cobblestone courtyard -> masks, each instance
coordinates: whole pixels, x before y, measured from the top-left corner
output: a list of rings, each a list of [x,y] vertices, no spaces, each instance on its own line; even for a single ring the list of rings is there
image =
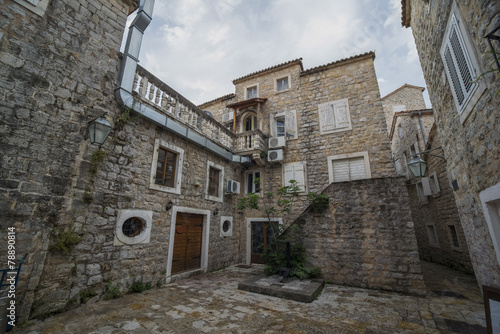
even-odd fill
[[[486,333],[482,297],[474,277],[435,264],[423,262],[422,266],[428,293],[426,297],[421,297],[327,284],[319,298],[308,304],[241,291],[236,288],[239,282],[262,272],[262,267],[242,268],[235,266],[216,272],[190,278],[139,294],[129,294],[119,299],[88,304],[63,314],[41,321],[30,322],[22,328],[15,328],[11,333],[15,334],[22,333],[38,334],[45,333],[97,333],[101,334],[138,333]]]

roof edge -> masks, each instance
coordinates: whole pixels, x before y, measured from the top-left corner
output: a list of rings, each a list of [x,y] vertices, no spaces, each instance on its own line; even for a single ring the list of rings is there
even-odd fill
[[[289,66],[296,65],[300,65],[301,71],[303,71],[302,57],[297,59],[286,62],[261,70],[254,72],[239,78],[232,80],[233,84],[239,83],[240,82],[251,78],[255,76],[257,76],[266,72],[272,72]]]
[[[234,98],[237,96],[233,93],[228,93],[230,94],[227,94],[209,101],[203,103],[198,105],[199,108],[201,108],[204,106],[215,103],[220,102]]]
[[[382,100],[395,93],[403,89],[404,88],[412,88],[419,89],[423,92],[427,88],[423,87],[412,85],[405,83],[404,85],[389,93],[380,99],[382,99]]]
[[[375,59],[375,53],[374,51],[370,51],[362,54],[357,55],[346,58],[341,59],[336,61],[315,67],[302,72],[300,75],[302,76],[311,74],[339,66],[345,65],[345,64],[369,58]]]
[[[391,128],[389,135],[389,140],[392,142],[393,135],[395,130],[395,126],[397,121],[397,118],[401,116],[410,116],[426,114],[430,115],[434,113],[432,107],[431,109],[411,110],[407,111],[403,111],[397,112],[395,113],[392,121]]]

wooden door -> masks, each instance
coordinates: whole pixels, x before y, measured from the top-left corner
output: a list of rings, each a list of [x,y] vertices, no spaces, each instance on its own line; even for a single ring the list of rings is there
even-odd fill
[[[277,223],[273,222],[262,222],[251,222],[251,263],[264,263],[262,256],[266,247],[270,246],[274,239],[278,228]]]
[[[184,213],[177,213],[176,221],[174,242],[172,262],[172,274],[199,268],[201,267],[201,255],[203,226],[203,215]]]

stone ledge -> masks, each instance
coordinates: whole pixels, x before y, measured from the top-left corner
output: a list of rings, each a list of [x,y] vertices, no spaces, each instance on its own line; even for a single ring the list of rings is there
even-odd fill
[[[268,276],[260,275],[245,281],[238,284],[238,289],[242,290],[276,297],[293,300],[306,303],[310,303],[316,299],[319,295],[324,287],[325,281],[320,279],[300,280],[293,280],[286,283],[281,282],[282,277],[277,275]]]

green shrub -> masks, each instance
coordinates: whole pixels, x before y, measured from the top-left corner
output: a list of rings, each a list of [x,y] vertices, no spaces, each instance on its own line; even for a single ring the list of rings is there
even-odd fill
[[[122,295],[120,288],[116,285],[113,285],[111,280],[109,280],[106,284],[104,294],[105,300],[115,299],[121,297]]]
[[[61,228],[56,231],[55,241],[49,248],[49,250],[62,253],[67,254],[71,253],[76,245],[82,240],[83,236],[81,232],[76,232],[73,225],[68,228]]]
[[[142,292],[146,290],[150,290],[152,288],[151,283],[144,283],[140,281],[134,281],[131,286],[129,290],[133,293],[138,293]]]
[[[329,198],[327,195],[323,194],[319,194],[312,192],[308,194],[309,203],[311,212],[317,212],[315,213],[323,212],[329,205]]]

